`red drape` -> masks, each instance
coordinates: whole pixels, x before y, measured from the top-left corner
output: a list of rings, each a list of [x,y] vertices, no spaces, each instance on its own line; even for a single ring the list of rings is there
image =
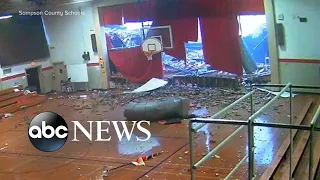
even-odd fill
[[[123,15],[125,22],[133,22],[142,21],[153,20],[156,18],[156,14],[154,10],[155,5],[155,1],[145,1],[140,3],[140,5],[137,3],[130,3],[121,5],[123,11]]]
[[[201,18],[200,21],[202,32],[202,37],[203,51],[204,57],[206,62],[216,69],[236,74],[240,76],[243,74],[242,69],[242,63],[240,51],[240,44],[239,29],[236,16],[221,16],[223,17],[205,18]]]
[[[160,19],[165,20],[182,18],[183,19],[188,18],[209,17],[218,16],[222,14],[230,14],[230,9],[221,8],[226,1],[231,4],[233,11],[235,10],[238,15],[242,14],[246,14],[250,15],[255,14],[264,14],[264,5],[263,0],[172,0],[168,1],[160,0],[150,0],[148,1],[141,1],[140,5],[137,3],[130,3],[113,6],[110,6],[102,8],[104,14],[104,24],[119,24],[122,20],[118,18],[123,15],[125,21],[134,21],[149,20]]]
[[[185,43],[189,41],[197,41],[198,37],[198,22],[197,18],[191,18],[187,19],[165,20],[155,21],[153,25],[154,26],[163,26],[170,25],[171,27],[173,39],[173,48],[171,49],[165,49],[164,52],[178,59],[186,60],[186,56]],[[161,31],[153,30],[149,31],[148,36],[157,36],[161,35],[162,37],[164,46],[169,46],[170,42],[169,41],[169,33],[170,32],[165,29],[165,31]]]
[[[153,60],[149,61],[143,52],[142,53],[141,47],[129,48],[116,50],[112,50],[112,45],[110,39],[108,35],[106,35],[107,40],[108,52],[109,57],[119,72],[126,78],[131,82],[136,83],[142,83],[146,82],[152,78],[163,78],[163,67],[161,54],[157,54],[153,56]]]
[[[141,83],[146,82],[152,78],[163,78],[163,69],[161,55],[159,54],[153,56],[153,60],[148,61],[147,58],[142,51],[140,47],[135,47],[137,48],[129,48],[118,50],[109,50],[109,56],[111,60],[122,75],[127,78],[130,82],[139,83]]]
[[[197,18],[192,18],[188,19],[181,19],[173,20],[169,22],[169,25],[171,25],[173,37],[173,40],[174,48],[172,49],[165,50],[166,53],[170,55],[179,59],[186,60],[186,54],[185,43],[189,41],[197,41],[198,37],[198,22]]]
[[[160,0],[156,0],[156,8],[155,6],[157,17],[161,19],[176,19],[181,18],[204,17],[212,17],[216,16],[227,15],[234,12],[238,15],[243,14],[264,14],[264,5],[263,0],[172,0],[168,1]],[[225,8],[225,4],[230,4],[229,8]]]
[[[242,14],[260,14],[264,13],[263,0],[174,0],[170,1],[157,0],[143,1],[140,6],[136,3],[132,3],[103,8],[103,17],[104,25],[121,24],[123,14],[125,21],[153,20],[156,22],[160,22],[164,25],[171,25],[174,39],[174,48],[165,52],[179,59],[186,59],[184,43],[188,41],[193,41],[197,39],[197,22],[196,20],[199,16],[201,20],[203,49],[206,62],[216,69],[225,71],[239,75],[242,75],[242,64],[240,52],[240,41],[238,32],[239,30],[236,16]],[[126,76],[132,81],[136,82],[143,79],[147,80],[150,76],[163,76],[161,60],[146,61],[147,60],[140,48],[134,48],[115,51],[113,50],[109,52],[110,58],[122,74]],[[132,64],[125,68],[129,62]],[[139,65],[137,68],[136,61]],[[140,71],[135,70],[140,69]]]
[[[121,6],[110,6],[102,8],[102,12],[103,22],[104,26],[109,25],[121,25],[122,23],[122,10]]]
[[[263,0],[241,0],[236,3],[233,5],[238,7],[237,8],[238,15],[252,15],[261,14],[265,14],[264,4]],[[242,3],[239,3],[240,2]]]

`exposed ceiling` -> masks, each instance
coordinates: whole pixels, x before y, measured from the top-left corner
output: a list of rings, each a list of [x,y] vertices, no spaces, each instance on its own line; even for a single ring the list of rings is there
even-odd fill
[[[85,2],[89,2],[94,0],[0,0],[0,14],[13,13],[15,13],[21,10],[22,11],[29,11],[39,9],[39,7],[45,7],[58,6],[71,4],[75,4]]]

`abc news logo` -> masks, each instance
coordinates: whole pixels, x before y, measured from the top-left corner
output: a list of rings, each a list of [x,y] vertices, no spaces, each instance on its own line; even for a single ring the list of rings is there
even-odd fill
[[[67,141],[69,134],[68,126],[65,120],[59,115],[53,112],[43,112],[35,117],[31,122],[29,126],[28,133],[30,141],[34,147],[41,151],[47,152],[51,152],[59,150]],[[142,133],[146,134],[146,138],[135,137],[137,141],[146,141],[150,139],[151,135],[150,131],[142,126],[143,123],[150,125],[150,121],[138,121],[140,122],[132,121],[133,125],[130,131],[127,126],[127,121],[88,121],[86,122],[89,126],[88,130],[80,123],[77,121],[72,121],[74,129],[73,130],[73,137],[72,141],[80,141],[77,139],[79,131],[84,135],[91,141],[93,141],[93,125],[96,124],[97,135],[95,141],[111,141],[111,135],[107,139],[102,136],[109,133],[109,126],[113,127],[120,142],[126,135],[127,140],[130,142],[133,131],[135,127]]]

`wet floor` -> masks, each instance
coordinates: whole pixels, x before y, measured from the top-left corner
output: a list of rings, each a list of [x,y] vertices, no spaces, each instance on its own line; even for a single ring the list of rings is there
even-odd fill
[[[26,121],[43,111],[52,111],[58,113],[67,121],[70,133],[74,133],[71,121],[78,120],[88,129],[89,125],[85,121],[110,120],[126,120],[123,116],[123,107],[119,106],[113,109],[106,105],[100,105],[92,109],[75,110],[75,104],[82,103],[83,100],[73,99],[54,99],[48,100],[40,107],[33,107],[17,113],[12,117],[0,120],[0,180],[54,180],[58,179],[79,180],[97,180],[102,179],[102,170],[106,165],[111,170],[107,179],[122,180],[148,179],[163,180],[179,179],[183,180],[190,179],[189,162],[188,127],[187,123],[172,125],[162,125],[154,122],[148,128],[152,136],[147,142],[138,141],[137,138],[142,138],[146,136],[135,128],[130,141],[123,139],[119,141],[117,132],[114,128],[110,128],[108,133],[102,138],[111,138],[110,142],[90,142],[86,136],[78,130],[77,136],[78,142],[71,141],[73,136],[69,136],[67,143],[60,150],[51,153],[39,151],[33,147],[29,140],[27,132],[28,126]],[[239,134],[234,137],[211,158],[195,171],[197,179],[224,179],[229,173],[247,153],[247,131],[245,127]],[[255,127],[255,169],[257,177],[262,174],[264,170],[271,162],[274,155],[288,132],[280,129]],[[238,128],[238,126],[224,125],[205,125],[195,137],[195,152],[194,156],[197,161],[216,146]],[[256,120],[263,122],[276,122],[289,123],[288,100],[284,98],[277,101],[277,109],[270,109]],[[164,152],[153,159],[147,161],[145,166],[135,166],[130,163],[142,155],[148,155],[159,152]],[[308,97],[315,98],[314,96],[299,95],[294,98],[294,114],[296,118]],[[247,179],[247,160],[231,179]],[[239,110],[239,114],[225,117],[229,119],[246,120],[250,113],[246,110]],[[215,112],[220,108],[208,109],[211,114]],[[95,125],[93,125],[93,140],[96,136]],[[254,107],[260,107],[264,104],[258,104]]]

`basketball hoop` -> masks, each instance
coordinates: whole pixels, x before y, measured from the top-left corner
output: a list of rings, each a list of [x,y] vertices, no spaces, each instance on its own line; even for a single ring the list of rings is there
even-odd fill
[[[146,56],[148,60],[152,60],[152,56],[155,54],[159,53],[163,51],[163,47],[161,42],[158,39],[154,38],[148,38],[144,40],[141,46],[142,50]]]
[[[148,60],[152,60],[152,56],[156,53],[153,53],[156,51],[145,51],[144,53],[146,56]]]

